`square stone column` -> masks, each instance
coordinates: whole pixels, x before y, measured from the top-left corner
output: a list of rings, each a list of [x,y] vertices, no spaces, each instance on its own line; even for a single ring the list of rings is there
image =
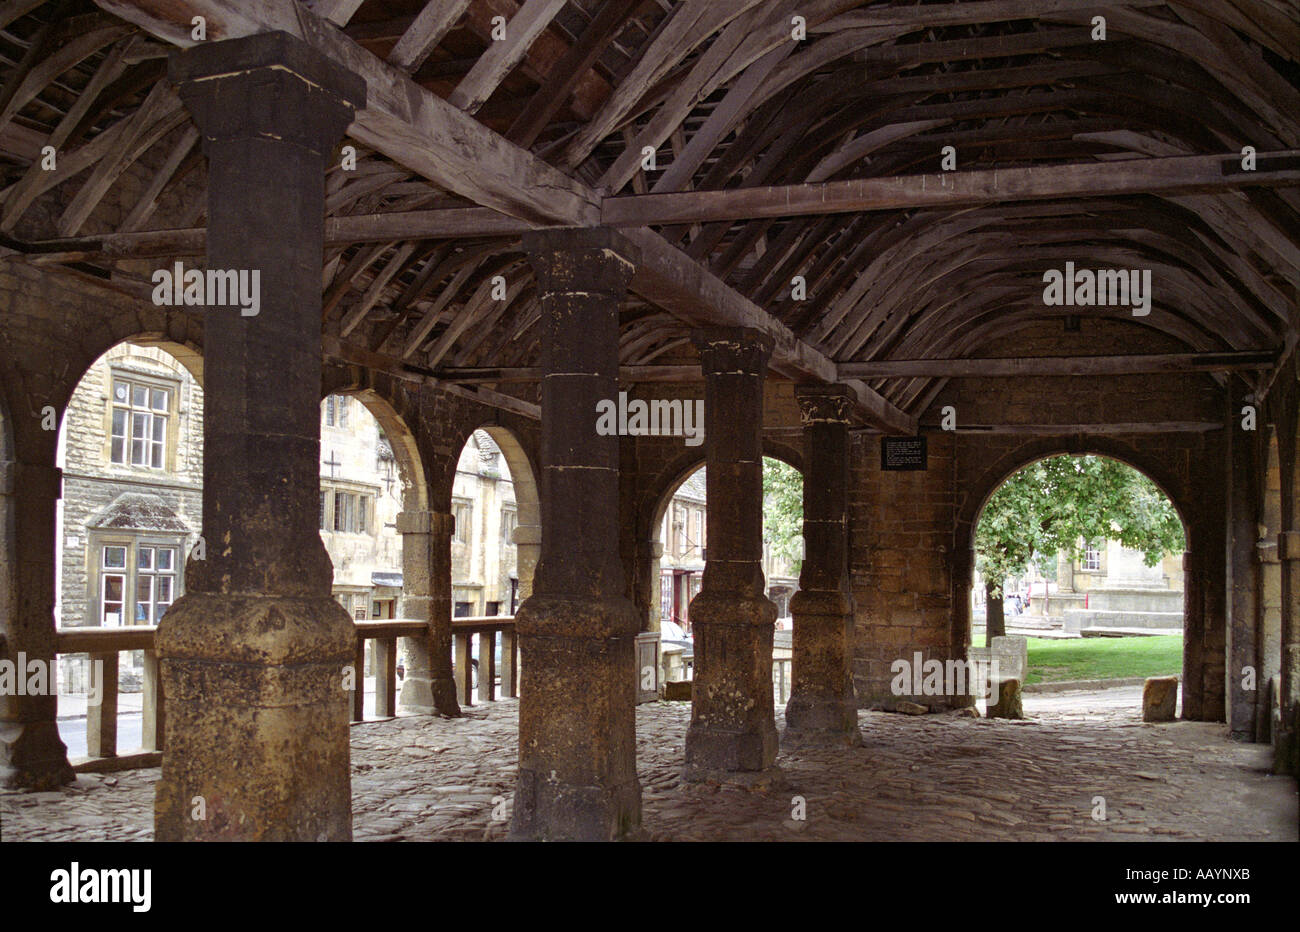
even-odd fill
[[[57,728],[57,702],[55,678],[55,627],[54,622],[56,509],[61,493],[62,471],[51,465],[20,462],[0,462],[0,530],[10,542],[6,553],[13,563],[0,571],[0,611],[0,658],[16,664],[20,653],[29,665],[34,661],[45,664],[47,691],[44,695],[0,695],[0,784],[48,791],[76,779]]]
[[[427,511],[403,511],[397,515],[397,530],[403,537],[403,590],[401,602],[403,618],[426,621],[428,628],[426,638],[405,638],[407,662],[400,700],[402,709],[420,712],[434,712],[455,718],[461,715],[452,671],[451,586],[451,560],[450,543],[454,528],[454,518],[450,513]]]
[[[1205,576],[1199,559],[1200,553],[1196,542],[1190,542],[1183,556],[1184,580],[1184,631],[1182,691],[1182,718],[1191,721],[1202,720],[1202,642],[1205,622],[1204,597]],[[1191,541],[1196,540],[1189,534]]]
[[[686,735],[684,779],[771,786],[781,780],[775,763],[778,741],[774,717],[772,658],[776,606],[765,594],[762,568],[762,454],[761,441],[763,381],[773,344],[770,337],[749,328],[720,328],[695,333],[705,380],[705,410],[707,558],[700,591],[690,603],[689,612],[695,637],[695,671],[691,724]]]
[[[522,839],[611,840],[625,834],[640,824],[640,790],[635,767],[635,723],[636,679],[634,639],[639,627],[635,607],[625,596],[624,573],[619,557],[618,437],[597,435],[597,402],[617,398],[619,306],[634,268],[634,259],[620,252],[620,240],[607,229],[577,229],[530,232],[523,241],[536,276],[542,311],[541,544],[531,594],[515,616],[521,654],[519,769],[511,837]]]
[[[1259,523],[1259,491],[1256,479],[1263,472],[1256,467],[1254,433],[1242,431],[1235,416],[1246,400],[1238,383],[1230,383],[1225,422],[1225,437],[1228,450],[1226,469],[1228,480],[1228,601],[1227,605],[1225,690],[1227,698],[1227,719],[1232,737],[1255,741],[1257,704],[1267,688],[1258,665],[1258,586],[1259,576],[1256,551]],[[1252,690],[1243,688],[1244,671],[1248,667],[1255,668],[1257,682]]]
[[[1278,535],[1278,555],[1282,563],[1283,607],[1281,622],[1280,676],[1280,720],[1276,725],[1274,736],[1275,757],[1274,772],[1281,774],[1300,775],[1300,620],[1296,617],[1300,611],[1300,531],[1284,531]]]
[[[205,386],[203,526],[206,560],[189,559],[186,594],[163,616],[156,639],[167,706],[164,761],[156,799],[157,840],[350,840],[349,692],[356,635],[351,619],[331,596],[332,568],[318,531],[321,316],[320,271],[323,251],[324,174],[334,148],[364,100],[364,82],[286,33],[268,33],[174,52],[169,71],[201,132],[209,166],[207,268],[260,273],[260,309],[252,316],[235,307],[208,306],[205,313]]]
[[[852,407],[851,393],[843,386],[797,386],[796,393],[801,412],[804,446],[803,518],[804,555],[799,588],[789,603],[793,620],[793,687],[786,709],[786,729],[781,739],[788,746],[812,743],[837,743],[855,746],[861,743],[857,722],[857,705],[850,669],[852,612],[847,553],[848,430]]]

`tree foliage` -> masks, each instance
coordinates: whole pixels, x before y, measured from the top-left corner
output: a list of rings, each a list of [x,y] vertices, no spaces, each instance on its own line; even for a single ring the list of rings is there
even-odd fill
[[[976,532],[977,570],[999,593],[1004,579],[1025,573],[1032,563],[1054,560],[1060,552],[1078,560],[1087,543],[1115,539],[1127,548],[1142,552],[1147,566],[1155,566],[1165,555],[1182,551],[1185,547],[1182,524],[1171,502],[1149,479],[1128,465],[1105,457],[1061,455],[1038,461],[1014,474],[992,495],[983,512]]]
[[[802,559],[803,481],[801,473],[793,467],[779,460],[763,457],[763,493],[764,507],[763,536],[773,555],[788,561],[796,574],[800,571]]]

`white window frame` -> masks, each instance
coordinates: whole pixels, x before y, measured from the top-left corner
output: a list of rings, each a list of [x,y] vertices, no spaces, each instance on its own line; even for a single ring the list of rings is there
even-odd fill
[[[108,459],[111,464],[162,472],[168,469],[172,417],[178,386],[139,377],[133,373],[110,370],[110,385],[108,439]],[[139,389],[146,393],[144,405],[137,405],[135,396]],[[163,403],[161,408],[154,403],[156,393],[163,393]],[[118,399],[119,386],[125,386],[126,396],[124,401]],[[136,444],[140,444],[141,461],[137,462]],[[120,412],[123,419],[119,433],[118,416]],[[120,454],[115,448],[120,442]]]

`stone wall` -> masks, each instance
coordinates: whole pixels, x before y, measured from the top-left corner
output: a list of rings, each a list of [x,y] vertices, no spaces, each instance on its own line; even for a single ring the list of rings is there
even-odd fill
[[[914,664],[917,651],[924,661],[963,659],[952,644],[953,593],[950,554],[954,516],[954,466],[952,437],[931,434],[928,439],[928,468],[923,471],[882,471],[879,434],[859,433],[850,438],[849,559],[854,605],[852,668],[859,706],[892,708],[901,698],[939,709],[966,705],[963,697],[913,695],[912,688],[897,696],[891,689],[891,665],[900,660]]]

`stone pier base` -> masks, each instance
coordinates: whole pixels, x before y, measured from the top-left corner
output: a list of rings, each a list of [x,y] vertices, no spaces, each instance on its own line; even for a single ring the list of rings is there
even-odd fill
[[[170,609],[160,626],[157,639],[167,711],[164,760],[155,803],[156,837],[159,841],[229,840],[234,841],[351,841],[350,730],[351,674],[359,686],[364,671],[351,671],[356,632],[345,610],[331,598],[247,597],[190,592]]]
[[[767,597],[723,592],[710,593],[707,589],[698,594],[689,607],[695,636],[696,670],[707,669],[709,676],[695,680],[693,719],[686,736],[684,779],[691,781],[711,781],[753,786],[779,786],[784,780],[775,763],[779,740],[775,725],[771,668],[776,607]]]
[[[791,610],[794,620],[794,684],[785,711],[786,727],[780,738],[785,747],[834,744],[853,747],[861,744],[856,699],[845,653],[850,640],[851,613],[848,600],[842,593],[801,590],[792,597]]]
[[[517,840],[606,841],[626,837],[640,826],[641,793],[636,771],[635,720],[636,681],[634,640],[637,624],[636,608],[627,600],[594,601],[550,595],[533,595],[520,609],[516,617],[527,695],[520,705],[520,761],[511,837]]]

